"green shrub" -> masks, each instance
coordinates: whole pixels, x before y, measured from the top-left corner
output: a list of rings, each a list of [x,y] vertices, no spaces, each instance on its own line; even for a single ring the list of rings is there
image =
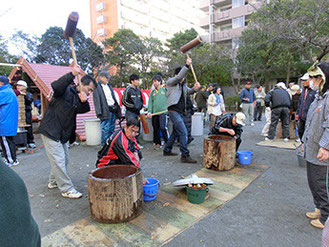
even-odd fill
[[[225,100],[225,104],[227,109],[225,110],[230,111],[238,111],[239,107],[239,106],[241,103],[240,97],[238,95],[236,96],[226,97]]]

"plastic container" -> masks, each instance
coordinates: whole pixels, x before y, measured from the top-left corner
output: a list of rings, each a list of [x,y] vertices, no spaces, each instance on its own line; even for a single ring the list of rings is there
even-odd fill
[[[194,189],[194,188],[192,189],[187,186],[186,185],[187,197],[187,198],[190,203],[197,204],[202,204],[205,200],[207,189],[208,188]]]
[[[143,128],[141,124],[142,137],[144,141],[149,142],[153,142],[153,128],[151,118],[146,118],[147,124],[149,129],[149,133],[145,134],[147,133],[144,133],[144,129]]]
[[[86,144],[91,146],[100,145],[101,143],[101,129],[100,120],[98,119],[84,119],[85,130],[86,138]]]
[[[238,163],[242,165],[250,165],[251,163],[253,153],[250,151],[237,151],[238,157]]]
[[[192,114],[192,120],[191,135],[194,136],[203,136],[204,127],[203,126],[203,113],[199,112],[195,112],[193,116]]]
[[[151,201],[155,199],[156,199],[158,186],[159,186],[159,181],[157,179],[151,178],[147,178],[147,179],[149,183],[144,185],[143,186],[143,197],[144,201]]]

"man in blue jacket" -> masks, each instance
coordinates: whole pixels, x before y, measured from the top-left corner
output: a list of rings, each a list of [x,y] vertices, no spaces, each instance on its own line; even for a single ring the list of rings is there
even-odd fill
[[[14,137],[17,133],[18,123],[18,101],[16,96],[14,92],[9,83],[8,77],[4,76],[0,76],[0,141],[2,149],[6,162],[8,166],[15,166],[19,164],[16,157],[16,146],[14,141]]]
[[[242,110],[246,117],[247,116],[249,115],[249,121],[252,127],[254,125],[253,121],[254,109],[256,105],[255,100],[256,102],[256,97],[253,89],[249,88],[251,87],[251,82],[246,82],[245,87],[241,92],[240,94],[240,98],[242,103]]]

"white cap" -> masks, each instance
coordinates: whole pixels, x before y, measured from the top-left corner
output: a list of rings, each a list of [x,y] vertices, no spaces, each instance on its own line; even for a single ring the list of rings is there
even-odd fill
[[[21,80],[20,79],[17,83],[17,85],[18,85],[22,86],[27,87],[27,83],[25,81]]]
[[[284,82],[280,82],[275,85],[278,87],[280,87],[286,90],[287,90],[286,86]]]
[[[294,95],[296,94],[299,89],[300,91],[300,89],[299,85],[296,85],[292,86],[291,90],[291,94]]]
[[[239,113],[236,113],[236,123],[241,125],[244,126],[245,126],[245,122],[246,118],[245,114],[241,112],[237,112]]]
[[[310,74],[306,73],[299,79],[304,80],[305,80],[305,81],[310,79],[309,75]]]

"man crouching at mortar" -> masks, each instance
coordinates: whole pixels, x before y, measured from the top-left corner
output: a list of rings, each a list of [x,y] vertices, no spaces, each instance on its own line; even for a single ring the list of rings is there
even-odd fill
[[[133,165],[137,167],[140,167],[142,156],[141,152],[137,144],[136,136],[139,132],[140,126],[140,121],[136,118],[129,118],[127,122],[123,129],[121,129],[113,133],[107,140],[105,144],[102,149],[98,153],[98,159],[96,163],[96,167],[98,168],[110,165],[121,164],[129,165]],[[143,184],[148,183],[147,178],[146,180],[143,175]]]
[[[227,113],[221,116],[216,122],[210,133],[210,135],[224,135],[234,137],[236,140],[236,151],[237,151],[241,143],[241,135],[243,131],[241,126],[245,126],[245,122],[246,116],[241,112],[237,112],[239,113]]]

